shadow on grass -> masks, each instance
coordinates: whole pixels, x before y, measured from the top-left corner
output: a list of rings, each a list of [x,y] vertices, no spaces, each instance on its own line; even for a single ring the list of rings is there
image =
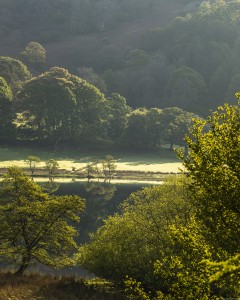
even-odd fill
[[[155,152],[130,152],[122,151],[124,152],[116,151],[110,152],[104,151],[95,151],[87,153],[82,153],[78,150],[60,151],[48,151],[36,148],[13,147],[1,146],[0,149],[0,162],[9,161],[21,161],[25,160],[27,156],[31,155],[39,157],[42,162],[46,161],[49,159],[54,159],[60,162],[63,161],[69,161],[70,164],[78,163],[82,163],[97,162],[105,158],[106,155],[110,154],[115,158],[117,163],[124,163],[130,166],[147,165],[152,165],[170,163],[179,163],[181,162],[177,157],[176,153],[167,149],[160,149]]]

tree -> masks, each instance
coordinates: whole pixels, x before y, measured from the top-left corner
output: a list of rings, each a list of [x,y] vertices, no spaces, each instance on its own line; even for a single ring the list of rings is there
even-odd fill
[[[50,160],[46,161],[45,166],[46,164],[46,168],[49,174],[50,175],[54,175],[52,174],[56,173],[57,169],[58,169],[59,165],[57,161],[53,159],[48,159]]]
[[[134,49],[129,52],[126,59],[126,67],[130,69],[136,70],[140,69],[145,65],[148,63],[149,58],[147,53],[143,50],[138,49]]]
[[[96,170],[95,164],[93,163],[88,163],[85,168],[87,173],[87,177],[89,181],[91,177],[92,179],[94,176],[94,174]]]
[[[14,93],[20,89],[23,83],[30,79],[31,75],[26,66],[20,61],[9,57],[5,57],[1,56],[0,59],[0,76],[4,78],[9,86],[12,90]]]
[[[1,138],[11,138],[12,133],[13,129],[12,120],[13,122],[13,96],[12,92],[10,88],[3,77],[0,77],[0,126],[0,130]]]
[[[75,240],[77,233],[71,223],[79,221],[79,214],[84,208],[84,200],[77,196],[52,196],[43,192],[42,188],[29,178],[18,168],[13,167],[8,169],[1,184],[0,197],[0,217],[1,221],[0,228],[0,258],[6,263],[16,263],[19,267],[16,274],[23,274],[32,262],[37,262],[46,265],[52,268],[60,268],[75,264],[73,255],[77,247]]]
[[[205,105],[208,107],[206,100],[208,94],[206,84],[203,77],[199,73],[192,69],[188,67],[182,66],[171,73],[168,84],[168,106],[176,106],[185,110],[194,112],[202,115],[206,114]]]
[[[103,171],[106,177],[110,180],[112,178],[113,174],[117,167],[117,166],[114,159],[111,155],[106,155],[104,160],[102,161]]]
[[[228,103],[230,102],[230,103],[234,104],[235,100],[235,95],[238,91],[239,93],[240,87],[240,74],[238,74],[234,76],[231,81],[228,87],[227,95]]]
[[[30,42],[26,47],[20,54],[20,57],[28,64],[38,70],[42,70],[46,62],[46,51],[43,46],[39,43],[35,42]]]
[[[193,119],[194,115],[195,114],[187,112],[179,108],[175,107],[169,107],[162,110],[161,119],[161,139],[166,142],[170,144],[170,150],[173,150],[174,144],[179,145],[186,146],[186,143],[184,142],[184,138],[187,133],[188,133],[193,123]]]
[[[192,212],[192,206],[188,201],[188,194],[185,184],[185,177],[172,177],[167,182],[160,186],[146,188],[130,195],[121,207],[121,213],[110,216],[91,238],[90,243],[80,248],[79,262],[83,267],[97,275],[115,281],[124,281],[126,275],[141,281],[145,286],[157,288],[165,283],[154,276],[153,267],[154,263],[157,259],[161,259],[164,250],[168,244],[168,229],[169,225],[174,225],[186,224]]]
[[[148,143],[150,143],[151,147],[156,148],[162,142],[160,141],[162,134],[162,110],[160,109],[154,108],[149,109],[146,116],[147,120],[147,131]]]
[[[91,140],[98,136],[102,134],[102,129],[104,126],[104,124],[108,117],[108,109],[107,102],[102,92],[99,91],[96,87],[89,83],[75,76],[72,76],[71,79],[74,84],[74,92],[76,96],[76,109],[73,114],[71,126],[71,132],[74,137],[81,140]]]
[[[55,142],[60,139],[66,139],[69,135],[71,117],[74,106],[76,106],[76,97],[73,91],[73,84],[69,80],[51,73],[50,71],[32,79],[26,83],[21,91],[18,95],[16,102],[18,107],[18,111],[25,117],[23,124],[27,123],[30,128],[35,132],[35,136],[40,140],[45,139]]]
[[[35,138],[42,140],[47,139],[56,143],[62,140],[82,141],[91,139],[100,133],[105,119],[107,119],[107,115],[106,111],[107,103],[102,93],[97,88],[76,76],[72,75],[66,70],[62,68],[55,67],[26,83],[19,94],[17,99],[19,111],[26,118],[22,122],[23,126],[26,122],[31,129],[35,132]]]
[[[133,111],[128,115],[127,126],[124,133],[122,137],[122,143],[130,147],[141,149],[145,148],[147,144],[147,114],[148,110],[144,108],[140,108]]]
[[[179,156],[183,159],[183,163],[192,181],[191,188],[194,194],[193,202],[197,209],[197,216],[205,225],[207,229],[204,234],[208,237],[209,242],[213,244],[216,252],[226,251],[227,254],[232,256],[239,252],[239,242],[240,230],[239,232],[240,213],[239,209],[240,203],[240,166],[239,162],[240,152],[240,142],[239,138],[240,132],[240,94],[237,94],[239,104],[234,106],[225,104],[205,120],[196,120],[193,128],[190,132],[186,139],[189,148],[189,152],[188,156],[184,158],[182,152]]]
[[[201,224],[197,222],[193,214],[187,223],[176,226],[176,224],[171,225],[168,232],[168,243],[165,248],[160,259],[157,260],[154,265],[154,274],[162,281],[162,286],[159,292],[165,295],[166,299],[187,299],[191,300],[200,299],[207,300],[216,298],[212,296],[217,294],[218,290],[216,286],[210,284],[209,280],[210,276],[209,270],[203,262],[204,260],[213,258],[211,248],[206,238],[202,234],[202,228]]]
[[[33,175],[36,169],[36,165],[40,162],[40,159],[38,157],[34,156],[28,156],[25,161],[26,164],[28,165],[32,175]]]
[[[85,80],[89,83],[90,83],[96,87],[101,91],[105,93],[107,92],[107,88],[105,83],[103,79],[97,74],[94,72],[92,68],[80,67],[82,68],[77,68],[77,73],[79,77]]]
[[[115,140],[119,138],[123,133],[127,125],[127,115],[130,113],[131,109],[126,103],[126,99],[122,96],[116,93],[110,95],[107,99],[110,107],[109,118],[108,120],[109,124],[108,135]]]

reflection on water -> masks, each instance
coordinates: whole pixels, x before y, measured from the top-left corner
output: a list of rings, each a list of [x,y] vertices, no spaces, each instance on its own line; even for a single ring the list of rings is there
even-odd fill
[[[117,190],[116,185],[110,183],[112,182],[109,181],[99,182],[93,181],[89,181],[83,185],[86,191],[92,195],[98,196],[102,196],[104,200],[111,200],[113,197],[116,190]]]
[[[56,195],[78,195],[86,199],[86,209],[80,216],[80,222],[75,226],[79,232],[78,243],[82,244],[88,242],[89,238],[89,233],[94,232],[103,224],[103,220],[119,211],[119,206],[123,200],[127,199],[130,194],[146,186],[154,185],[149,182],[145,183],[138,182],[116,183],[116,181],[107,182],[105,181],[96,181],[92,180],[88,181],[70,179],[61,181],[60,179],[56,181],[52,179],[47,181],[44,179],[38,179],[37,182],[46,189]],[[44,272],[48,273],[71,274],[85,275],[84,271],[78,267],[62,270],[58,272],[52,271],[48,269],[40,269]]]
[[[103,224],[103,220],[119,211],[119,205],[124,200],[132,193],[146,186],[153,185],[150,183],[133,182],[121,183],[114,183],[117,181],[101,181],[91,180],[87,181],[70,179],[61,181],[52,178],[46,181],[46,179],[37,180],[39,184],[44,187],[45,190],[56,195],[78,195],[86,199],[86,209],[80,216],[81,219],[79,224],[76,224],[80,234],[78,240],[79,243],[86,243],[89,239],[89,233],[94,232]]]
[[[57,182],[51,177],[47,180],[49,181],[43,182],[38,183],[43,187],[44,191],[50,194],[54,193],[59,189],[60,185],[61,184]]]

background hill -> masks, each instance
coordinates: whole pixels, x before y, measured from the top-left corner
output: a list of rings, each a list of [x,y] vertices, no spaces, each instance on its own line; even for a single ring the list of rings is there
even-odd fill
[[[240,10],[240,4],[238,0],[229,1],[219,0],[210,1],[144,0],[130,0],[126,1],[108,0],[73,0],[49,1],[25,0],[24,3],[15,0],[9,1],[0,1],[0,36],[2,41],[0,49],[0,55],[19,57],[19,54],[29,42],[34,41],[41,43],[47,51],[47,62],[43,71],[52,66],[58,66],[66,68],[72,73],[85,79],[96,86],[107,95],[117,91],[127,99],[127,104],[134,108],[144,106],[148,108],[155,107],[162,108],[173,106],[204,116],[209,115],[209,109],[214,109],[225,102],[235,103],[235,94],[240,83],[240,76],[238,62],[239,44],[240,36],[238,14]],[[30,69],[34,75],[39,75],[39,70]]]

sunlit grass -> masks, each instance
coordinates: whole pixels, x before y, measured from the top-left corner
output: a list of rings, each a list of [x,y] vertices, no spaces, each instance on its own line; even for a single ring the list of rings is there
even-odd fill
[[[170,151],[166,148],[161,149],[153,153],[126,152],[112,151],[103,150],[105,151],[94,151],[86,153],[86,151],[69,150],[57,151],[48,151],[35,148],[9,147],[2,147],[0,149],[0,168],[8,167],[14,165],[21,167],[26,167],[24,160],[27,156],[31,155],[39,157],[41,161],[38,167],[42,168],[45,166],[45,162],[49,159],[54,159],[58,161],[61,169],[65,169],[69,171],[73,169],[81,169],[85,167],[88,162],[96,162],[104,158],[107,154],[111,154],[116,160],[117,166],[117,170],[128,171],[155,172],[178,172],[181,167],[181,163],[178,159],[175,152]]]

